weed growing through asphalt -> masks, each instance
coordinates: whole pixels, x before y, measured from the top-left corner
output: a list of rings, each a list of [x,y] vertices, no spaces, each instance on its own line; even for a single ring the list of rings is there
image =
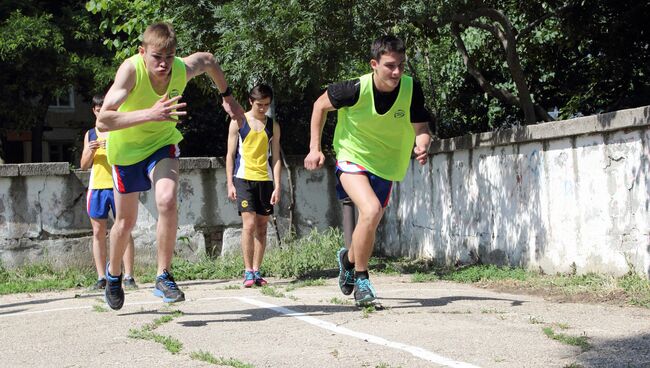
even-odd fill
[[[429,313],[440,314],[471,314],[473,313],[469,310],[453,310],[449,311],[441,310],[443,311],[434,310]]]
[[[363,318],[368,318],[372,313],[376,312],[376,309],[374,305],[367,305],[363,307],[362,308],[362,314]]]
[[[260,288],[260,292],[264,295],[273,297],[278,298],[283,298],[287,296],[282,292],[271,286],[266,285]]]
[[[489,309],[481,309],[481,313],[484,314],[504,314],[507,312],[503,311],[500,311],[496,309],[492,308],[487,308]]]
[[[439,276],[434,273],[425,273],[417,272],[411,275],[411,282],[416,283],[432,282],[440,279]]]
[[[242,362],[236,359],[219,357],[219,358],[214,357],[211,353],[202,351],[193,352],[189,355],[192,359],[201,361],[216,365],[222,366],[226,366],[236,368],[254,368],[254,366],[250,364]]]
[[[351,305],[353,304],[351,300],[347,299],[342,299],[338,297],[334,297],[329,300],[329,303],[333,304],[342,305]]]
[[[93,305],[93,311],[102,313],[104,312],[108,312],[108,309],[102,305]]]
[[[301,280],[293,282],[286,287],[285,289],[287,292],[292,291],[296,289],[304,287],[317,286],[322,286],[326,285],[326,280],[322,278],[317,278],[319,279],[313,279]]]
[[[544,321],[540,318],[534,316],[530,316],[529,319],[529,323],[534,324],[544,324]]]
[[[578,336],[572,336],[565,334],[561,333],[557,333],[550,327],[546,327],[542,329],[546,336],[552,339],[568,345],[576,346],[581,348],[583,352],[588,350],[592,347],[588,342],[588,338],[586,335]]]
[[[158,328],[161,324],[167,323],[182,315],[181,311],[176,310],[170,314],[156,319],[151,323],[145,324],[141,329],[130,329],[129,332],[128,337],[136,339],[140,339],[153,341],[162,344],[165,348],[167,350],[173,354],[176,354],[182,350],[183,346],[182,342],[170,336],[166,336],[155,333],[154,330]]]
[[[241,288],[240,286],[235,284],[230,284],[232,285],[228,285],[223,288],[225,290],[240,290]]]

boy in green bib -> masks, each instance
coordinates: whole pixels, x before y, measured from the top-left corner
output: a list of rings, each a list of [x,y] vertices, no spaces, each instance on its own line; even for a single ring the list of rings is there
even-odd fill
[[[164,302],[178,302],[184,300],[184,295],[175,282],[170,270],[175,245],[178,220],[177,209],[177,194],[180,152],[177,145],[183,138],[176,126],[179,116],[186,115],[186,103],[179,102],[187,81],[206,72],[216,85],[223,100],[222,106],[233,119],[242,117],[244,112],[240,105],[234,100],[221,68],[211,53],[199,52],[183,58],[176,57],[176,36],[171,24],[161,22],[148,26],[143,35],[143,42],[137,54],[122,63],[107,94],[97,121],[97,128],[101,131],[108,131],[107,146],[107,159],[112,168],[115,197],[116,217],[110,235],[110,251],[106,274],[107,283],[105,291],[106,302],[114,310],[120,309],[124,301],[124,292],[121,285],[121,262],[131,231],[136,224],[140,192],[150,190],[153,183],[156,206],[158,211],[157,232],[157,261],[158,267],[154,295],[162,297]]]
[[[339,286],[344,295],[353,293],[357,305],[367,304],[376,298],[376,292],[369,279],[368,262],[373,250],[376,231],[388,202],[393,182],[402,180],[406,174],[412,151],[421,166],[427,162],[430,135],[427,123],[431,118],[424,106],[424,97],[420,86],[411,77],[404,75],[405,45],[400,39],[389,35],[378,38],[372,45],[370,65],[373,71],[356,79],[332,84],[314,104],[311,120],[310,151],[304,161],[305,169],[312,170],[320,168],[324,162],[324,156],[321,150],[321,136],[327,113],[338,109],[338,116],[333,143],[336,155],[337,192],[340,200],[350,199],[358,209],[359,217],[353,233],[350,249],[342,248],[336,253],[339,265]]]

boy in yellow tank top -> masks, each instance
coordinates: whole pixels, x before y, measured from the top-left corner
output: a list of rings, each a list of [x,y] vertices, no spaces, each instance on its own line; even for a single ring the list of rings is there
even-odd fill
[[[106,232],[109,209],[115,218],[115,207],[113,191],[113,183],[110,166],[107,161],[106,154],[106,134],[94,128],[85,133],[84,144],[81,158],[80,167],[83,170],[91,169],[87,197],[87,210],[93,231],[93,243],[92,248],[94,261],[98,276],[97,282],[91,287],[96,290],[104,289],[106,285],[105,271],[106,261]],[[124,286],[128,289],[136,289],[137,285],[133,276],[134,250],[134,243],[131,236],[123,258],[125,271],[124,280]],[[92,106],[93,114],[97,117],[103,103],[104,97],[100,95],[95,95],[92,100]]]
[[[153,294],[162,298],[164,302],[179,302],[185,299],[184,293],[179,289],[170,271],[175,244],[178,223],[177,204],[177,193],[179,169],[179,155],[178,144],[183,137],[176,128],[178,117],[186,115],[186,103],[180,101],[187,81],[206,72],[219,90],[223,108],[233,118],[240,119],[244,111],[231,95],[231,90],[219,65],[212,53],[198,52],[183,58],[176,57],[176,36],[171,24],[161,22],[148,26],[143,35],[143,41],[138,53],[122,63],[107,94],[96,125],[102,131],[108,131],[108,161],[112,165],[117,214],[110,236],[111,249],[106,273],[107,283],[105,298],[108,306],[117,311],[124,304],[124,292],[121,286],[121,261],[131,232],[137,221],[139,192],[149,190],[153,184],[156,206],[158,211],[157,230],[158,270]]]
[[[405,51],[404,43],[396,37],[388,35],[376,39],[371,48],[371,73],[354,80],[332,84],[314,104],[311,120],[310,151],[304,161],[305,168],[312,171],[323,166],[324,158],[321,148],[321,136],[327,113],[338,109],[338,119],[333,142],[337,158],[337,192],[341,200],[350,199],[359,211],[358,222],[355,226],[349,250],[342,247],[336,255],[339,265],[339,286],[344,295],[353,294],[357,305],[369,303],[376,298],[376,292],[369,279],[368,262],[373,250],[376,231],[388,202],[393,182],[402,180],[406,173],[412,151],[420,165],[426,164],[430,139],[427,123],[431,118],[424,108],[422,92],[418,85],[409,77],[404,75]]]
[[[228,196],[230,200],[237,201],[239,214],[242,218],[242,230],[241,243],[245,269],[243,285],[248,288],[254,285],[262,286],[268,284],[262,276],[260,270],[266,246],[266,238],[269,216],[273,214],[273,206],[280,201],[281,193],[280,131],[278,123],[266,115],[274,96],[270,86],[261,83],[252,89],[249,94],[250,109],[242,120],[232,120],[229,129],[226,165]],[[272,163],[268,155],[272,154]]]

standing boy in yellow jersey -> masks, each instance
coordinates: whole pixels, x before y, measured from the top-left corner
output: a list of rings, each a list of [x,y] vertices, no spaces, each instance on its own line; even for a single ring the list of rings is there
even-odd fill
[[[261,84],[254,87],[249,94],[250,109],[245,115],[243,120],[232,120],[229,129],[226,168],[229,200],[237,200],[239,212],[242,218],[242,232],[241,243],[245,268],[243,285],[248,288],[255,284],[259,286],[266,285],[266,280],[262,278],[260,270],[266,246],[267,227],[269,216],[273,214],[273,206],[281,200],[280,129],[279,124],[266,115],[273,97],[272,89],[267,85]],[[269,153],[272,153],[272,164],[269,159]]]
[[[408,168],[412,150],[420,164],[426,164],[430,138],[427,122],[431,118],[424,107],[422,89],[409,77],[404,75],[405,47],[401,40],[393,36],[382,36],[372,43],[370,65],[373,72],[354,80],[332,84],[314,104],[311,120],[310,152],[304,161],[305,168],[312,170],[322,167],[325,159],[321,149],[321,136],[327,112],[338,109],[338,119],[333,142],[337,160],[336,174],[338,180],[337,191],[340,199],[350,198],[360,213],[353,233],[350,249],[341,248],[337,254],[339,265],[339,287],[346,296],[353,292],[357,305],[363,305],[375,299],[376,293],[369,279],[368,264],[374,245],[376,231],[388,202],[393,182],[402,180]]]
[[[85,134],[83,151],[81,156],[80,169],[85,170],[91,168],[87,197],[87,210],[93,231],[93,256],[98,276],[97,282],[93,285],[92,289],[104,289],[106,285],[106,234],[108,214],[110,209],[115,219],[115,207],[111,169],[106,157],[106,133],[99,132],[96,128],[92,128]],[[129,241],[123,259],[125,271],[124,280],[124,286],[128,289],[136,289],[137,285],[133,277],[134,249],[133,237],[129,237]],[[93,113],[97,118],[105,97],[97,95],[92,98],[92,107]]]
[[[176,127],[178,116],[186,115],[186,103],[179,102],[187,81],[206,72],[220,91],[223,109],[233,118],[241,118],[244,111],[231,95],[231,90],[218,63],[212,54],[201,52],[182,58],[176,57],[176,36],[171,24],[161,22],[148,26],[143,35],[143,42],[137,54],[122,63],[107,94],[96,125],[102,131],[110,131],[107,146],[108,161],[112,165],[117,213],[115,223],[111,230],[111,246],[107,273],[106,302],[114,310],[120,309],[124,301],[124,292],[121,286],[121,260],[131,231],[137,220],[139,192],[149,190],[153,184],[158,217],[157,224],[157,276],[153,294],[162,298],[166,302],[176,302],[185,300],[184,294],[178,287],[170,271],[176,239],[178,221],[177,206],[177,193],[179,169],[179,154],[178,143],[183,139]]]

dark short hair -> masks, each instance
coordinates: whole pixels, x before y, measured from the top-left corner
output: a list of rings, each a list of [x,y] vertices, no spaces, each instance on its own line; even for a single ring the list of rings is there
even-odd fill
[[[401,54],[405,54],[406,50],[404,42],[399,38],[392,35],[385,35],[376,39],[373,43],[371,47],[371,58],[375,60],[379,61],[380,57],[386,53],[393,52]]]
[[[250,90],[249,95],[249,99],[253,101],[263,100],[261,99],[269,98],[273,101],[273,92],[272,88],[268,85],[264,84],[258,84]]]
[[[104,95],[94,95],[92,98],[92,108],[96,107],[97,106],[101,107],[103,105],[104,99]]]

